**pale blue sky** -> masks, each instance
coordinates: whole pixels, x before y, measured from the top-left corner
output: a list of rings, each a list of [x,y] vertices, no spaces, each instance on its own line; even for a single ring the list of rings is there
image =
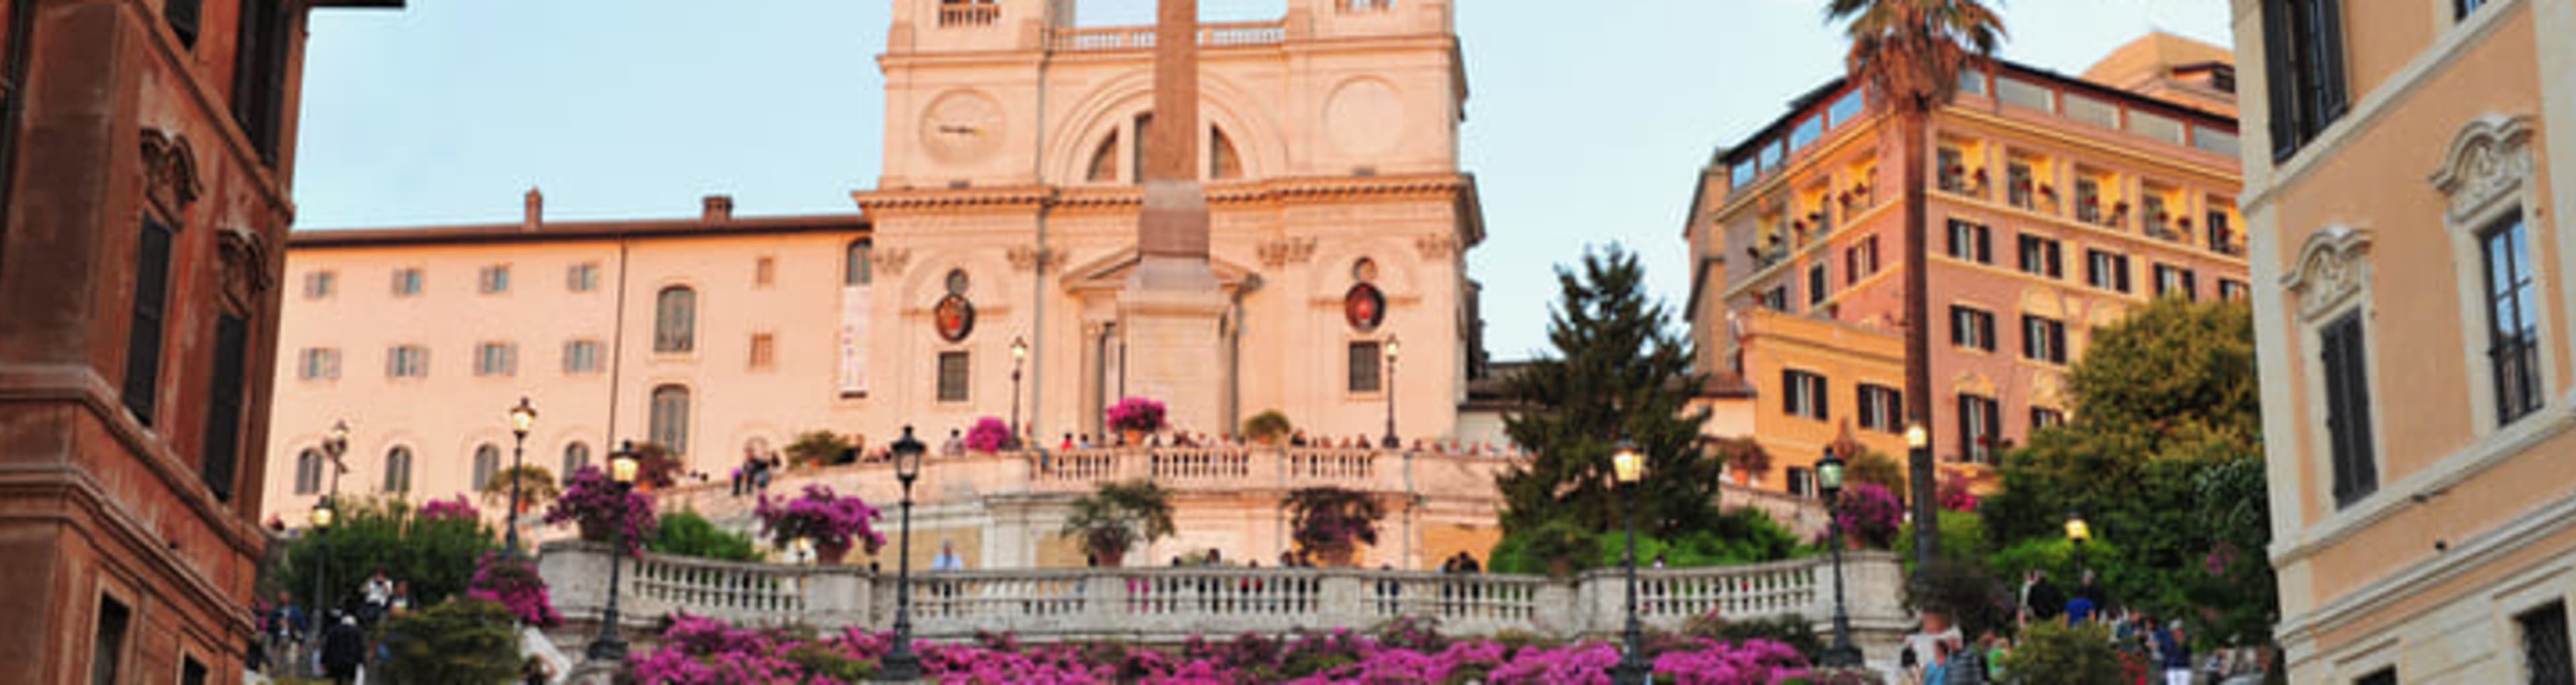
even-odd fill
[[[515,221],[524,189],[542,185],[550,218],[691,217],[705,193],[731,193],[743,214],[854,212],[847,193],[875,184],[883,129],[882,80],[872,58],[882,49],[890,2],[879,0],[415,0],[405,11],[317,11],[311,31],[296,188],[300,228]],[[1678,307],[1688,288],[1681,226],[1698,169],[1717,145],[1733,143],[1781,113],[1788,100],[1839,73],[1842,45],[1837,28],[1822,23],[1818,0],[1456,0],[1471,92],[1464,129],[1464,165],[1480,182],[1489,239],[1470,254],[1471,275],[1485,283],[1489,348],[1498,359],[1519,359],[1545,346],[1546,309],[1556,294],[1551,269],[1593,244],[1619,240],[1643,253],[1655,292]],[[2010,59],[2072,74],[2115,46],[2157,28],[2224,45],[2231,43],[2227,0],[2020,0],[2004,5],[2013,38],[2002,53]],[[1144,23],[1153,0],[1090,0],[1081,11],[1086,24]],[[1204,0],[1207,20],[1275,18],[1286,0]]]

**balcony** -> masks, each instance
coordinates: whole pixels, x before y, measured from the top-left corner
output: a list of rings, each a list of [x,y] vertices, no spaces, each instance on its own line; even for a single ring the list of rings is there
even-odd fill
[[[990,26],[998,22],[1002,8],[996,4],[941,4],[939,14],[939,27],[964,26]]]
[[[1148,26],[1063,29],[1054,31],[1049,40],[1050,49],[1057,52],[1094,52],[1153,49],[1157,41],[1156,27]],[[1265,46],[1282,44],[1285,40],[1284,22],[1239,22],[1206,24],[1199,29],[1198,40],[1201,47],[1213,48]]]

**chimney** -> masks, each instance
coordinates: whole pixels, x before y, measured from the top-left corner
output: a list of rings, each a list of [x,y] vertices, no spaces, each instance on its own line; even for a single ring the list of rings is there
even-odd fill
[[[726,222],[732,220],[733,208],[733,200],[730,195],[720,194],[714,194],[702,197],[702,220],[709,222]]]
[[[542,223],[543,209],[543,197],[539,189],[533,186],[524,196],[524,208],[522,230],[532,232],[538,230]]]

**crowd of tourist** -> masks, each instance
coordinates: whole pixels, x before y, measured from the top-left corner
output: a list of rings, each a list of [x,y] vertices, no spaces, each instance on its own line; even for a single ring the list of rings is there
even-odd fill
[[[2073,589],[2060,588],[2043,571],[2031,570],[2015,592],[2016,623],[2023,627],[2050,622],[2073,626],[2097,623],[2105,627],[2113,646],[2133,662],[2146,665],[2146,673],[2138,685],[2193,685],[2197,673],[2209,674],[2211,683],[2227,677],[2259,672],[2263,664],[2249,651],[2227,650],[2195,660],[2184,619],[2162,617],[2124,605],[2111,596],[2091,571],[2084,572]],[[2004,667],[2005,659],[2017,647],[2013,637],[1987,630],[1970,643],[1955,626],[1943,632],[1915,635],[1898,655],[1902,671],[1899,682],[1905,685],[1966,685],[2020,682]]]
[[[356,683],[368,664],[380,663],[390,654],[387,642],[400,639],[397,635],[377,635],[374,629],[384,620],[411,611],[413,603],[408,582],[389,578],[382,568],[376,568],[355,593],[318,613],[295,603],[290,593],[280,592],[274,602],[260,602],[254,607],[261,640],[249,650],[249,669],[276,677],[316,671],[334,683]],[[318,620],[319,635],[313,630]]]

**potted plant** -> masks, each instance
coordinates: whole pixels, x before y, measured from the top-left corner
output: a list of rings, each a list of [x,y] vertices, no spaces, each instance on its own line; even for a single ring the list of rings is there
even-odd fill
[[[1108,425],[1113,429],[1120,431],[1130,446],[1141,445],[1146,435],[1160,431],[1166,427],[1166,411],[1163,403],[1140,397],[1127,397],[1105,411]]]
[[[524,464],[515,467],[505,468],[488,480],[479,494],[484,503],[491,506],[507,508],[512,492],[512,484],[515,480],[519,488],[517,508],[511,515],[523,515],[537,503],[557,498],[561,492],[552,473],[541,466],[530,464]]]
[[[1886,549],[1893,545],[1902,522],[1903,508],[1889,489],[1876,483],[1854,482],[1843,489],[1834,505],[1834,513],[1845,534],[1847,542],[1852,548]]]
[[[649,443],[634,444],[633,449],[638,466],[635,486],[639,492],[650,492],[675,485],[684,468],[677,455],[664,445]]]
[[[996,417],[987,416],[980,418],[974,426],[970,428],[964,439],[965,447],[972,452],[989,454],[1012,448],[1015,442],[1007,423]]]
[[[1283,438],[1291,434],[1294,429],[1288,418],[1282,413],[1276,410],[1267,410],[1246,420],[1242,428],[1244,434],[1248,439],[1265,446],[1274,446]]]
[[[838,434],[827,430],[815,430],[801,433],[783,450],[791,467],[810,468],[832,463],[840,459],[843,453],[851,449],[851,444]]]
[[[1072,512],[1059,533],[1076,540],[1082,551],[1099,567],[1117,567],[1129,550],[1172,535],[1176,531],[1167,492],[1147,479],[1102,484],[1095,492],[1074,502]]]
[[[884,536],[873,530],[872,522],[882,517],[880,512],[857,497],[838,497],[828,485],[808,484],[800,497],[790,500],[775,500],[765,494],[760,497],[754,512],[773,545],[784,548],[799,539],[810,540],[821,562],[839,564],[855,545],[862,545],[872,555],[884,545]]]
[[[568,479],[563,492],[545,514],[543,523],[550,525],[571,521],[577,525],[582,541],[606,541],[615,526],[622,526],[624,534],[635,550],[641,550],[643,541],[649,539],[656,527],[652,497],[642,492],[618,488],[597,466],[585,466]]]
[[[487,553],[478,560],[477,569],[469,585],[467,597],[493,602],[506,608],[522,623],[537,628],[551,628],[561,623],[561,617],[551,605],[548,588],[531,560],[497,551]]]
[[[1292,537],[1298,547],[1308,552],[1327,566],[1350,567],[1359,545],[1375,545],[1377,541],[1377,523],[1385,516],[1381,504],[1364,493],[1333,487],[1312,487],[1292,491],[1283,501],[1294,522]]]

